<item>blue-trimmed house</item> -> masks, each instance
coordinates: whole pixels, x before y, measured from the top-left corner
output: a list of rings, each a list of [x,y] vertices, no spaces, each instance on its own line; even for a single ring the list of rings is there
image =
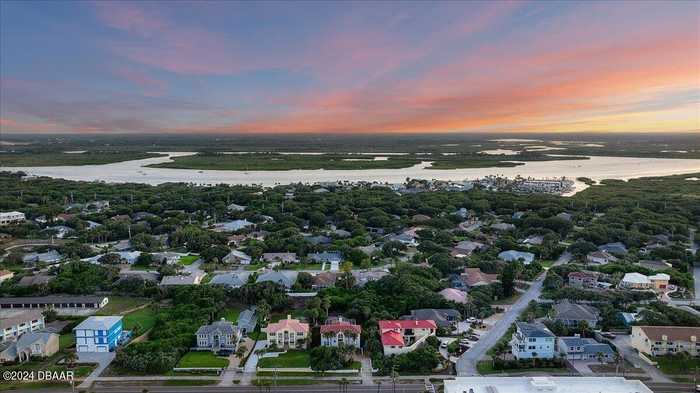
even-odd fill
[[[91,316],[82,322],[73,329],[76,339],[76,346],[77,352],[109,352],[114,350],[121,342],[123,338],[122,320],[122,316]]]

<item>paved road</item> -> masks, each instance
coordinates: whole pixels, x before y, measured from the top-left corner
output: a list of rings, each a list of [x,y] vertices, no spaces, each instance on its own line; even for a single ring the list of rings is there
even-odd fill
[[[116,352],[100,353],[90,353],[80,352],[78,360],[84,363],[97,363],[98,365],[89,376],[85,378],[78,388],[83,389],[90,387],[95,379],[99,377],[102,373],[110,364],[116,356]]]
[[[94,387],[90,392],[99,393],[142,393],[145,388],[152,393],[222,393],[226,392],[247,393],[259,393],[263,392],[284,393],[339,393],[339,384],[322,385],[284,386],[273,386],[262,388],[255,386],[235,386],[228,387],[206,386],[178,387],[156,386]],[[347,386],[347,393],[393,393],[392,383],[384,383],[379,386],[375,386],[351,385]],[[395,392],[400,393],[423,393],[425,389],[425,384],[399,384],[397,382]],[[32,393],[71,393],[71,388],[57,388],[55,389],[32,389]]]
[[[658,393],[674,393],[695,392],[694,385],[690,384],[667,383],[663,383],[645,382],[645,385],[650,388],[653,392]]]
[[[631,345],[629,335],[618,335],[613,341],[613,342],[624,359],[636,366],[644,370],[651,379],[651,382],[660,383],[671,383],[674,382],[670,379],[654,366],[650,365],[641,359],[636,351]]]
[[[543,272],[521,296],[504,315],[503,318],[496,322],[492,328],[485,334],[467,351],[462,354],[456,365],[457,376],[473,376],[478,375],[476,368],[478,361],[484,357],[489,349],[494,346],[516,320],[520,314],[524,311],[531,300],[538,299],[542,291],[542,284],[546,274]],[[568,262],[572,259],[572,254],[566,251],[554,262],[553,266],[557,266]]]

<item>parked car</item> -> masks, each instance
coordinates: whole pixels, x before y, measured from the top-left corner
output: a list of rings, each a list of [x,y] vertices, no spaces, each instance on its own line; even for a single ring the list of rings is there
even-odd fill
[[[612,333],[608,332],[606,332],[601,334],[602,337],[610,339],[615,339],[616,337],[616,335]]]
[[[443,348],[447,348],[448,345],[447,342],[443,342],[445,341],[441,342],[440,347]]]
[[[467,317],[467,322],[472,323],[478,322],[477,321],[477,319],[473,317],[469,317],[468,319]]]

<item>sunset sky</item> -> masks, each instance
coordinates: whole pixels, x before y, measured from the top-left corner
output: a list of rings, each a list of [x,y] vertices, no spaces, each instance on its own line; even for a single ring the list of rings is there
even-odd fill
[[[64,2],[1,1],[0,10],[0,131],[10,133],[114,133],[137,132],[221,133],[348,132],[679,132],[700,130],[700,2],[547,2],[292,2]]]

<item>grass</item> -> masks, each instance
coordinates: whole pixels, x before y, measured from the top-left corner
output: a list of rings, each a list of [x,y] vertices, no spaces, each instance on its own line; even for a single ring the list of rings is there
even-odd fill
[[[186,256],[182,256],[178,261],[179,264],[187,266],[190,265],[200,258],[196,255],[188,255]]]
[[[124,312],[129,310],[140,306],[149,302],[151,300],[144,298],[132,297],[114,296],[110,296],[108,304],[100,310],[96,312],[96,315],[118,315]]]
[[[559,367],[543,368],[542,367],[536,368],[517,368],[511,369],[495,370],[493,367],[492,361],[481,361],[477,363],[477,370],[479,374],[484,375],[492,374],[509,373],[520,373],[535,372],[558,373],[567,373],[570,371],[566,368]]]
[[[26,383],[16,382],[17,383],[0,384],[0,391],[24,391],[34,389],[46,389],[65,388],[69,388],[70,384],[67,382],[30,382]]]
[[[258,270],[267,266],[267,263],[259,263],[255,264],[244,265],[244,270],[249,271],[254,271]]]
[[[693,374],[696,367],[700,368],[700,359],[696,358],[683,358],[679,356],[660,356],[652,358],[652,360],[656,361],[660,370],[665,374],[676,375]]]
[[[290,350],[285,353],[281,354],[277,357],[271,357],[261,358],[258,363],[258,367],[263,368],[300,368],[309,367],[310,363],[310,356],[307,351],[295,350]]]
[[[63,350],[67,348],[73,347],[75,344],[75,337],[73,333],[71,332],[72,333],[61,334],[59,337],[59,350]]]
[[[256,340],[266,340],[267,338],[267,334],[264,332],[262,332],[257,330],[255,331],[248,334],[248,335],[251,339]]]
[[[134,328],[138,327],[141,334],[151,329],[155,325],[156,319],[156,315],[154,311],[151,307],[146,307],[128,314],[123,317],[123,328],[126,330],[134,330]]]
[[[181,358],[177,365],[178,368],[199,368],[197,367],[205,368],[209,367],[214,368],[223,368],[228,367],[229,363],[228,358],[219,357],[208,351],[201,352],[189,352]]]
[[[157,154],[141,152],[92,152],[75,154],[56,152],[48,152],[4,153],[0,153],[0,166],[19,167],[63,166],[80,165],[99,165],[132,160],[137,160],[162,156],[161,154]]]
[[[239,315],[242,310],[239,308],[235,308],[232,307],[224,309],[223,317],[224,318],[228,321],[234,322],[235,323],[238,319]]]
[[[303,263],[293,263],[295,264],[290,264],[284,265],[283,269],[288,270],[292,270],[296,271],[303,270],[320,270],[322,266],[322,264],[318,263],[307,264]]]
[[[552,267],[554,263],[554,261],[539,261],[540,265],[544,268],[548,268],[547,269]]]

